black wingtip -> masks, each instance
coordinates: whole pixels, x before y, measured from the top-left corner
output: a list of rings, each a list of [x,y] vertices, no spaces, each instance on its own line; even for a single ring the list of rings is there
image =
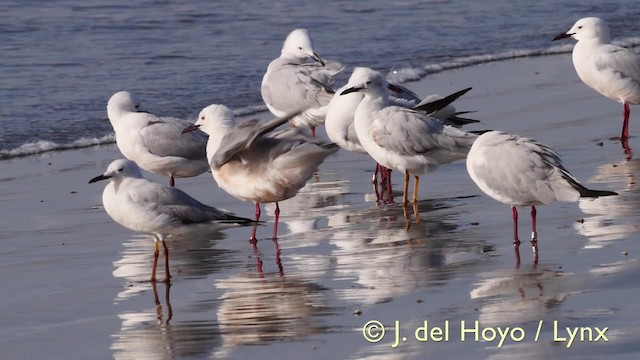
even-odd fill
[[[472,90],[472,87],[468,87],[468,88],[458,91],[443,98],[442,99],[431,102],[425,104],[419,105],[413,108],[415,110],[422,111],[428,114],[435,112],[442,109],[450,104],[463,95]]]

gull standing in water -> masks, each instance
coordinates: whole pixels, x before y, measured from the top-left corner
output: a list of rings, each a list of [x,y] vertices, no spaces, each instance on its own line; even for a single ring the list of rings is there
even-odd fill
[[[347,84],[338,90],[329,103],[325,123],[325,128],[329,139],[344,149],[348,151],[366,154],[366,150],[361,145],[355,130],[354,121],[355,111],[365,95],[361,92],[353,92],[345,95],[341,93],[350,86]],[[466,124],[480,122],[476,120],[463,118],[458,116],[469,112],[457,112],[455,107],[450,104],[472,88],[465,89],[444,97],[436,94],[427,97],[421,101],[413,92],[399,85],[389,84],[388,87],[392,94],[392,103],[401,106],[418,110],[438,119],[446,125],[458,127]],[[376,164],[372,181],[378,202],[383,197],[385,193],[391,194],[391,170]],[[381,172],[382,196],[378,195],[377,186],[378,172]],[[392,195],[389,201],[393,200]]]
[[[445,125],[437,119],[416,110],[390,105],[388,83],[382,74],[371,69],[358,67],[354,69],[348,83],[349,87],[341,92],[341,96],[360,91],[365,95],[358,106],[354,116],[354,126],[361,145],[374,160],[384,167],[401,171],[405,174],[403,202],[403,206],[407,206],[409,177],[412,173],[416,177],[413,196],[414,210],[417,210],[417,199],[420,174],[434,170],[441,165],[465,158],[477,135],[465,132],[454,127]]]
[[[169,252],[165,240],[178,226],[207,223],[219,229],[226,226],[243,225],[253,224],[252,220],[236,216],[201,203],[179,189],[164,186],[143,178],[139,168],[134,161],[120,159],[112,162],[104,173],[91,179],[89,183],[105,180],[110,180],[103,192],[102,199],[104,208],[111,218],[121,225],[134,231],[153,235],[155,247],[151,281],[156,282],[156,271],[159,252],[159,242],[163,244],[165,263],[165,282],[169,282],[171,278],[169,267]]]
[[[219,187],[231,195],[243,201],[254,201],[256,222],[260,219],[260,203],[276,202],[273,239],[276,239],[280,212],[278,202],[291,198],[305,185],[326,157],[338,150],[338,146],[332,143],[322,143],[318,141],[310,141],[296,129],[289,129],[281,132],[269,133],[289,120],[291,116],[275,119],[266,123],[262,123],[256,119],[247,120],[237,124],[234,114],[227,106],[213,104],[203,109],[195,123],[183,131],[188,132],[199,128],[209,136],[207,147],[207,157],[211,166],[212,174]],[[254,226],[250,241],[256,243],[256,227]]]
[[[531,241],[534,251],[536,264],[538,259],[536,220],[536,205],[551,204],[556,201],[575,202],[582,197],[595,198],[601,196],[618,195],[611,191],[590,190],[586,188],[564,168],[558,154],[548,147],[528,138],[497,131],[491,131],[480,135],[471,148],[468,155],[466,164],[469,175],[479,188],[486,194],[498,201],[512,206],[514,229],[514,244],[518,265],[520,261],[519,250],[520,241],[518,237],[517,221],[518,217],[517,206],[531,206],[532,229]]]
[[[622,103],[624,108],[623,117],[623,125],[620,139],[629,160],[631,153],[628,143],[628,126],[630,111],[629,104],[636,105],[640,104],[640,54],[630,50],[610,43],[609,28],[605,21],[596,17],[588,17],[578,20],[568,32],[557,35],[553,40],[557,40],[570,37],[577,41],[572,53],[573,64],[581,80],[590,87],[605,96],[615,101]]]
[[[108,116],[116,135],[116,142],[119,149],[126,158],[135,162],[144,170],[171,178],[168,185],[175,186],[175,177],[194,177],[210,169],[206,159],[206,150],[207,136],[201,132],[194,132],[186,136],[181,134],[181,130],[192,123],[185,120],[168,117],[160,117],[140,110],[140,102],[134,95],[126,91],[121,91],[114,94],[110,99],[107,106]]]
[[[269,110],[277,117],[283,117],[293,113],[300,113],[291,119],[292,125],[300,127],[311,127],[313,136],[315,136],[315,126],[324,123],[328,105],[334,93],[331,87],[334,76],[343,70],[343,66],[336,62],[325,62],[316,53],[307,30],[303,29],[295,29],[287,36],[281,51],[281,55],[270,63],[263,77],[261,88],[261,95]],[[307,59],[312,59],[316,63],[307,63]]]

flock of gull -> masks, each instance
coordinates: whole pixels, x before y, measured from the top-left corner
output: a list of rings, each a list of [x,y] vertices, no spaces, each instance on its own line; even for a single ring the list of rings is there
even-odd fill
[[[273,239],[277,238],[279,215],[278,202],[294,197],[314,174],[321,163],[340,148],[369,155],[376,163],[373,182],[378,202],[393,202],[390,172],[394,170],[404,174],[402,206],[405,210],[410,202],[417,213],[419,175],[436,170],[441,165],[465,159],[468,174],[482,191],[496,200],[513,207],[514,243],[519,263],[517,217],[517,207],[531,206],[532,244],[537,263],[536,206],[559,201],[576,202],[579,198],[617,195],[613,191],[589,190],[567,171],[555,151],[529,138],[497,131],[465,132],[460,126],[478,121],[462,117],[451,103],[471,89],[465,89],[445,97],[433,95],[422,100],[406,88],[388,82],[382,73],[368,68],[355,67],[346,85],[335,91],[332,86],[334,77],[344,69],[341,63],[323,60],[314,50],[311,38],[305,29],[296,29],[287,36],[279,57],[270,63],[262,80],[261,91],[264,102],[276,118],[265,122],[254,119],[239,121],[227,106],[214,104],[204,107],[195,123],[180,119],[158,116],[141,110],[138,98],[126,91],[117,92],[108,100],[107,113],[116,135],[117,146],[126,159],[113,160],[105,172],[89,181],[109,180],[102,197],[104,209],[118,223],[132,230],[154,236],[155,248],[151,281],[155,282],[160,242],[164,249],[165,281],[170,281],[169,252],[165,241],[177,225],[205,223],[219,226],[254,225],[250,241],[255,244],[261,204],[276,203]],[[640,104],[640,55],[630,50],[611,44],[608,25],[598,17],[580,19],[569,31],[556,36],[554,40],[570,37],[578,41],[573,51],[573,62],[579,77],[589,86],[606,96],[624,105],[624,120],[620,140],[629,158],[631,153],[628,143],[629,104]],[[204,204],[175,187],[175,178],[193,177],[210,170],[218,186],[235,198],[255,203],[255,219],[246,219]],[[140,168],[170,178],[168,187],[143,178]],[[315,128],[324,124],[330,142],[315,137]],[[412,196],[409,200],[409,183],[412,175],[415,182]],[[290,126],[279,128],[288,121]]]

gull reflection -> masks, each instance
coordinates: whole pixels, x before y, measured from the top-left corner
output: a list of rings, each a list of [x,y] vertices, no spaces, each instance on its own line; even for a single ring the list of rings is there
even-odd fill
[[[281,341],[289,339],[298,339],[305,336],[326,331],[327,327],[319,322],[318,315],[329,314],[325,304],[324,288],[311,282],[300,279],[293,279],[271,274],[258,275],[254,273],[247,273],[238,275],[228,279],[218,281],[215,286],[224,291],[217,312],[219,326],[222,337],[222,345],[214,354],[215,358],[228,357],[236,347],[273,341]]]
[[[373,304],[388,301],[392,298],[413,292],[418,287],[425,287],[443,284],[458,271],[477,262],[477,251],[479,242],[469,241],[466,235],[458,232],[458,226],[451,219],[458,215],[448,200],[442,201],[431,200],[420,204],[420,209],[426,213],[421,221],[406,228],[406,222],[399,205],[388,207],[338,213],[328,219],[333,231],[330,243],[338,249],[332,252],[337,277],[354,280],[359,286],[354,288],[338,290],[338,297],[362,304]]]
[[[153,306],[138,312],[128,311],[117,315],[122,322],[120,330],[112,336],[113,340],[111,347],[114,359],[121,360],[162,359],[169,359],[182,358],[190,356],[208,354],[220,343],[218,327],[214,321],[205,321],[201,319],[190,321],[183,321],[175,324],[171,322],[174,315],[170,298],[170,289],[171,285],[146,283],[147,290],[153,290]]]
[[[223,259],[229,250],[215,249],[214,244],[225,237],[224,233],[216,231],[212,232],[210,227],[204,226],[188,226],[190,227],[177,228],[167,242],[169,248],[172,271],[174,277],[204,277],[224,267],[224,262],[215,259]],[[126,280],[126,286],[116,297],[116,302],[132,297],[148,289],[147,285],[153,257],[153,242],[147,235],[134,235],[124,243],[124,249],[121,253],[121,258],[113,262],[115,269],[112,273],[114,277]]]
[[[521,269],[490,272],[480,275],[485,279],[479,282],[470,293],[470,298],[483,300],[479,310],[478,319],[482,325],[491,326],[521,325],[540,319],[541,315],[555,310],[571,294],[552,284],[557,278],[563,276],[563,272],[548,270],[538,270],[534,268],[529,271],[525,271]]]
[[[579,206],[584,215],[584,219],[580,219],[574,226],[579,233],[590,239],[584,248],[601,248],[611,241],[619,240],[640,231],[640,226],[636,220],[640,212],[640,191],[637,181],[640,175],[640,159],[634,159],[627,161],[604,165],[598,168],[598,173],[588,181],[590,182],[609,183],[613,184],[612,188],[616,189],[619,195],[605,198],[589,199],[583,199],[579,200]]]
[[[323,239],[324,235],[318,233],[313,231],[319,228],[319,222],[327,213],[341,209],[346,208],[345,197],[349,190],[349,180],[336,179],[336,174],[323,172],[317,175],[323,178],[322,182],[317,178],[311,180],[299,191],[295,197],[286,200],[279,203],[280,208],[282,209],[280,221],[286,224],[289,231],[283,238],[295,235],[295,246],[302,247],[312,245]],[[267,204],[265,207],[267,213],[272,215],[275,208],[275,204]]]

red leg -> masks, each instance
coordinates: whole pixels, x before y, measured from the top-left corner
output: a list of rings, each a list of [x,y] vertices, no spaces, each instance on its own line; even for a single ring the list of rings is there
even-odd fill
[[[520,241],[518,237],[518,223],[517,225],[518,219],[518,214],[517,209],[514,205],[512,208],[513,221],[514,233],[514,243],[513,241],[514,246],[518,247],[520,245]]]
[[[156,275],[157,263],[159,255],[159,247],[158,240],[154,238],[154,243],[155,247],[153,259],[152,275],[150,281],[154,283],[156,282]]]
[[[174,187],[175,185],[175,180],[173,176],[174,175],[170,175],[170,179],[169,184],[170,187]]]
[[[167,246],[165,241],[163,240],[162,242],[164,250],[165,266],[165,278],[164,282],[166,283],[170,283],[170,279],[173,277],[170,275],[169,262],[169,250]]]
[[[313,138],[315,138],[316,137],[315,126],[312,126],[311,129],[311,133]]]
[[[514,249],[516,257],[516,267],[518,268],[520,264],[520,253],[519,251],[520,241],[518,238],[518,228],[517,224],[518,220],[518,215],[516,207],[512,207],[513,220],[514,228],[514,242],[513,240]]]
[[[256,235],[256,231],[261,213],[260,208],[260,203],[256,203],[255,206],[255,221],[250,239],[250,243],[254,244],[257,242]]]
[[[537,265],[538,261],[538,250],[537,239],[536,218],[537,212],[535,206],[531,207],[532,230],[531,242],[534,255],[534,266]]]
[[[389,203],[393,203],[394,201],[393,194],[392,190],[391,175],[392,170],[388,168],[383,168],[386,173],[386,191],[388,195],[387,198],[387,202]]]
[[[381,167],[378,163],[376,163],[376,167],[372,179],[372,184],[374,192],[376,196],[376,204],[379,204],[381,200],[382,199],[381,194],[378,189],[378,173],[380,173]],[[384,180],[384,172],[382,172],[381,180],[381,184]]]
[[[624,103],[623,124],[623,125],[621,136],[621,140],[623,141],[629,138],[628,128],[629,124],[630,108],[629,104],[625,103]]]
[[[620,140],[623,148],[626,155],[626,160],[631,160],[632,156],[632,151],[628,144],[629,134],[628,127],[629,127],[630,105],[625,103],[624,106],[624,112],[623,114],[624,118],[623,123],[623,127]]]
[[[278,227],[280,211],[279,206],[277,201],[276,204],[276,208],[274,213],[275,215],[275,223],[274,227],[273,240],[276,240],[277,238]]]
[[[534,247],[537,243],[537,239],[536,220],[536,216],[537,214],[535,206],[532,206],[531,209],[532,230],[531,241],[531,242]]]

